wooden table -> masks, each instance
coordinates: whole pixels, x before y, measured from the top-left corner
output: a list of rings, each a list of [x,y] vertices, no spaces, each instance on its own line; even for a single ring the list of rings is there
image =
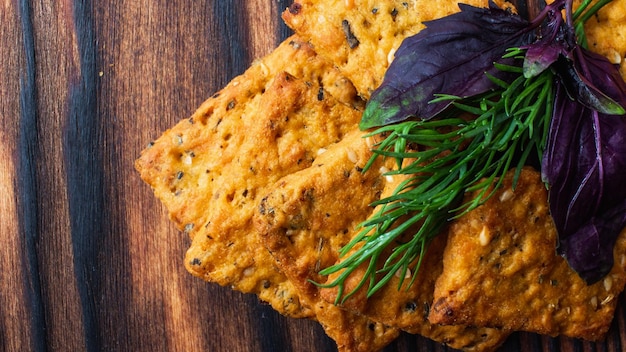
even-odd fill
[[[0,350],[8,351],[333,351],[334,345],[315,322],[283,318],[254,297],[200,281],[187,273],[181,262],[189,241],[169,223],[164,209],[134,171],[133,161],[148,142],[179,120],[190,115],[200,103],[246,69],[253,59],[271,51],[290,32],[281,22],[279,13],[291,3],[287,0],[63,1],[5,1],[0,16],[2,27],[0,38],[0,107],[2,116],[0,134]],[[620,351],[626,344],[624,323],[626,313],[621,305],[606,343],[594,344],[522,334],[515,334],[502,350]],[[446,349],[416,336],[404,335],[387,351],[442,351]]]

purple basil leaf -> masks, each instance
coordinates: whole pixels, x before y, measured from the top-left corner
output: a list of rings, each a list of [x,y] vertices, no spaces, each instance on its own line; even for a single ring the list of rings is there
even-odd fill
[[[467,97],[486,92],[496,86],[485,73],[488,73],[500,79],[506,79],[508,74],[494,67],[494,62],[513,63],[501,59],[507,48],[520,47],[529,43],[531,39],[531,30],[527,21],[518,16],[500,8],[491,1],[488,8],[479,8],[459,3],[461,12],[425,23],[426,28],[415,35],[404,40],[395,55],[395,59],[390,66],[380,87],[374,91],[369,101],[360,124],[361,130],[402,121],[412,117],[418,117],[425,120],[430,119],[449,105],[449,101],[429,103],[435,98],[435,94],[447,94],[462,97]]]
[[[566,29],[570,27],[563,26],[564,20],[560,12],[556,8],[547,13],[547,18],[539,36],[540,39],[533,43],[522,48],[527,50],[524,58],[523,69],[524,75],[527,79],[538,75],[555,63],[560,56],[568,57],[570,52],[575,44],[575,37],[573,31]]]
[[[593,91],[605,96],[618,105],[621,109],[613,107],[608,110],[607,114],[624,115],[626,106],[626,84],[621,75],[617,66],[613,64],[605,57],[601,55],[582,48],[580,48],[579,56],[581,57],[577,62],[577,70],[581,79],[587,83]],[[579,72],[591,72],[594,76],[591,81],[587,80],[584,75]]]
[[[561,86],[557,86],[555,106],[542,167],[543,178],[550,186],[549,196],[551,213],[561,239],[581,228],[589,216],[595,214],[599,207],[598,203],[602,193],[602,177],[599,173],[602,160],[594,132],[594,120],[599,118],[598,113],[589,109],[568,97]]]
[[[626,223],[626,199],[613,208],[597,217],[594,216],[570,236],[562,240],[558,249],[559,253],[567,260],[570,266],[576,270],[580,277],[589,283],[597,282],[601,279],[612,269],[614,262],[613,249],[618,236],[623,229]]]
[[[549,41],[542,41],[531,46],[527,49],[523,66],[523,71],[526,78],[534,77],[540,74],[547,69],[559,58],[561,51],[559,47],[553,47]]]
[[[626,117],[604,114],[570,97],[564,84],[557,84],[554,110],[542,166],[543,179],[548,183],[550,210],[559,235],[559,253],[565,257],[572,268],[589,283],[599,280],[611,269],[613,261],[613,245],[618,234],[626,225],[626,133]],[[589,86],[599,89],[619,105],[626,106],[626,86],[615,66],[605,64],[595,56],[576,49],[573,56],[578,73]],[[565,63],[575,65],[570,60]],[[569,78],[561,77],[561,82]]]
[[[592,109],[604,114],[613,115],[623,115],[626,111],[623,103],[621,104],[609,96],[611,94],[619,94],[618,91],[626,89],[624,82],[619,72],[605,57],[591,52],[582,48],[577,48],[575,56],[574,63],[567,59],[561,58],[555,67],[556,71],[562,82],[568,94],[571,98]],[[592,83],[582,72],[594,72],[597,76]]]

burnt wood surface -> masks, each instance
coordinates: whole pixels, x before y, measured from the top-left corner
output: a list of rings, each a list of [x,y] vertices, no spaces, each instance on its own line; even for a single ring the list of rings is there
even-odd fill
[[[206,99],[247,68],[253,59],[267,54],[292,32],[280,21],[280,12],[290,4],[289,0],[25,1],[4,1],[0,16],[0,116],[0,351],[334,351],[334,344],[314,322],[284,318],[254,297],[201,281],[186,273],[181,261],[190,241],[170,224],[164,209],[133,169],[133,162],[148,142],[192,112]],[[608,340],[598,344],[524,333],[513,334],[502,351],[621,351],[626,344],[625,311],[620,304]],[[446,347],[406,333],[384,351],[446,351]]]

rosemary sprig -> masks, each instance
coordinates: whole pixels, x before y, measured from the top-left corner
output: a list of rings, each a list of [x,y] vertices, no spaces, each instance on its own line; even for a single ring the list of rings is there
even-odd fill
[[[491,78],[501,88],[478,97],[463,99],[453,96],[440,96],[436,99],[453,101],[452,107],[445,116],[437,119],[409,121],[386,126],[373,131],[371,135],[388,135],[374,148],[375,157],[396,158],[398,168],[388,175],[408,175],[407,179],[399,185],[392,195],[376,202],[378,210],[370,219],[361,224],[361,231],[340,253],[342,261],[321,271],[321,275],[340,274],[322,287],[338,287],[337,303],[346,299],[366,284],[368,297],[387,284],[396,273],[400,274],[399,288],[408,270],[417,271],[422,257],[431,239],[439,234],[448,221],[464,214],[485,202],[499,186],[503,175],[513,166],[519,171],[533,152],[541,160],[553,106],[553,75],[550,69],[535,77],[525,78],[521,67],[499,65],[499,69],[518,74],[511,84]],[[367,269],[357,288],[344,295],[344,282],[355,269],[367,262]],[[407,243],[396,244],[403,234],[414,226],[418,228]],[[394,242],[395,248],[383,263],[379,263],[383,250]],[[479,191],[474,199],[460,203],[466,191]],[[519,57],[524,51],[517,49],[508,52],[508,57]],[[467,113],[478,117],[468,120],[457,117]],[[411,285],[416,276],[412,274]]]

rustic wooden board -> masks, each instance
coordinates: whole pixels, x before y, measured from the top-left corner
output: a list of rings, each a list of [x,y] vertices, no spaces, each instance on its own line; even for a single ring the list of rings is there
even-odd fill
[[[190,115],[201,102],[245,70],[253,59],[266,54],[291,33],[280,21],[280,12],[291,3],[286,0],[63,1],[15,1],[5,1],[0,16],[0,115],[0,301],[0,349],[4,351],[317,351],[333,351],[334,345],[315,322],[283,318],[251,295],[245,295],[195,279],[184,270],[181,260],[190,241],[169,223],[165,212],[133,170],[133,162],[145,145],[179,120]],[[596,344],[516,333],[502,349],[508,351],[620,351],[626,344],[625,311],[621,305],[607,342]],[[386,351],[445,351],[444,347],[415,336],[404,335]]]

